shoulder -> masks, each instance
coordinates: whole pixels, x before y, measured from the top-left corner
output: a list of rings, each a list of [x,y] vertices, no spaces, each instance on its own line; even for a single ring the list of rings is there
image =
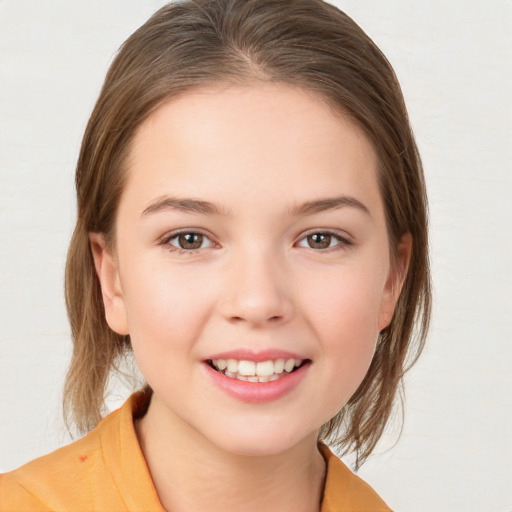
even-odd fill
[[[327,471],[323,502],[321,512],[393,512],[372,487],[362,479],[353,473],[339,458],[334,455],[326,445],[320,444],[319,448],[327,463]]]
[[[47,455],[34,460],[16,470],[0,475],[0,512],[15,512],[71,511],[78,512],[96,510],[100,502],[105,504],[105,510],[123,510],[124,505],[118,489],[113,466],[117,462],[119,447],[124,430],[133,431],[132,410],[137,405],[137,398],[135,394],[126,402],[124,406],[103,419],[97,427],[84,437]]]
[[[97,428],[83,438],[69,445],[59,449],[49,454],[34,460],[14,471],[1,475],[0,484],[0,511],[20,510],[42,511],[62,508],[67,502],[70,492],[76,496],[88,496],[84,487],[88,485],[88,477],[92,467],[96,466],[101,454],[101,443]]]

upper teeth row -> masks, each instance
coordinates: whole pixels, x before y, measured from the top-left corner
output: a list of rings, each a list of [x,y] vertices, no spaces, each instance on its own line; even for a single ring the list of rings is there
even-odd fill
[[[219,370],[225,370],[233,374],[237,374],[244,376],[250,376],[269,377],[275,374],[281,374],[283,371],[290,372],[296,367],[300,366],[303,360],[295,359],[284,360],[286,359],[269,360],[260,362],[256,362],[247,360],[223,359],[216,360],[212,360],[212,364]]]

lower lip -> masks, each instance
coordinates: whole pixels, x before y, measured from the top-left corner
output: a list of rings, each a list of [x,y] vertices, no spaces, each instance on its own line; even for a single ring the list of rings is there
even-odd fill
[[[229,395],[244,402],[255,403],[263,403],[277,400],[286,395],[296,388],[305,377],[311,362],[307,362],[293,372],[285,375],[276,380],[269,382],[252,382],[240,380],[228,377],[216,371],[206,363],[204,364],[210,378],[216,386]]]

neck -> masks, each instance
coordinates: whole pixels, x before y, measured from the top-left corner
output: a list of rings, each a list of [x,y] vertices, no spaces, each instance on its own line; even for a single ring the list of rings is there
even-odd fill
[[[216,512],[223,510],[281,512],[319,512],[325,474],[325,463],[316,446],[316,432],[295,446],[283,452],[271,455],[249,456],[227,452],[210,443],[196,432],[192,432],[178,421],[170,421],[160,409],[158,401],[154,397],[145,416],[136,422],[136,431],[156,489],[163,506],[166,510],[174,512]]]

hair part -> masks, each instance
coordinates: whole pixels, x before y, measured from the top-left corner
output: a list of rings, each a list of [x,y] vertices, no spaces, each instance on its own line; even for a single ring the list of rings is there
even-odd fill
[[[379,183],[384,203],[392,258],[399,241],[404,234],[411,233],[413,247],[408,271],[391,324],[380,333],[375,354],[367,374],[356,392],[342,410],[322,428],[320,437],[340,446],[343,452],[356,452],[356,467],[365,461],[381,436],[392,411],[406,371],[414,364],[424,345],[430,317],[431,295],[428,253],[427,203],[423,171],[399,84],[388,61],[372,41],[353,20],[335,7],[320,0],[184,0],[169,4],[158,11],[123,44],[109,70],[85,132],[76,169],[78,219],[69,249],[66,270],[66,301],[74,345],[72,360],[66,382],[64,402],[66,413],[82,432],[93,428],[102,416],[108,378],[122,356],[130,351],[129,337],[117,335],[107,326],[99,281],[96,275],[89,239],[91,232],[104,233],[108,243],[113,244],[117,209],[126,177],[126,163],[137,128],[163,103],[194,88],[226,83],[276,82],[296,86],[312,92],[351,119],[362,129],[374,146],[379,160]]]

